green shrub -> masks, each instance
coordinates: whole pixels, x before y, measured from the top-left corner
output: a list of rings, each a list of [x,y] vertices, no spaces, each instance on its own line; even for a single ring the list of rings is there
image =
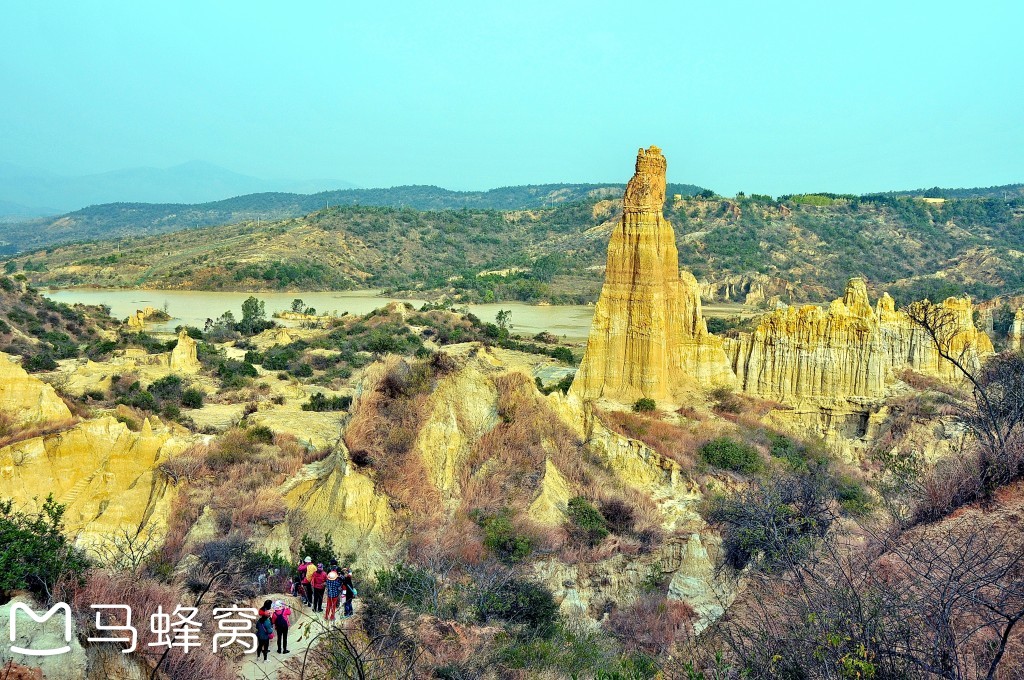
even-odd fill
[[[73,545],[64,534],[63,517],[65,506],[56,503],[51,495],[46,498],[39,512],[32,513],[14,510],[13,499],[0,500],[0,562],[0,596],[6,596],[15,590],[26,589],[40,596],[49,599],[58,581],[68,578],[81,580],[89,565],[86,555]]]
[[[718,468],[748,474],[753,474],[763,470],[763,462],[759,454],[753,447],[736,441],[728,437],[721,437],[704,444],[697,452],[704,463]]]
[[[869,514],[872,508],[872,498],[863,484],[857,480],[850,477],[841,476],[836,481],[836,498],[845,513],[855,516],[863,516]]]
[[[275,345],[264,352],[263,356],[262,365],[265,369],[275,371],[283,371],[288,369],[290,363],[299,358],[300,354],[298,350],[290,346],[281,346]]]
[[[585,498],[580,495],[569,500],[567,504],[567,513],[570,521],[569,534],[592,546],[597,544],[609,534],[607,522],[599,510]]]
[[[323,412],[330,411],[340,411],[345,410],[351,405],[352,397],[347,395],[340,395],[328,397],[321,393],[314,393],[307,402],[301,405],[301,409],[305,411]]]
[[[511,520],[511,512],[506,509],[493,516],[479,518],[478,522],[484,530],[484,546],[503,562],[510,563],[518,562],[526,558],[533,550],[533,543],[529,537],[518,534]]]
[[[643,397],[634,402],[633,407],[632,406],[634,412],[651,412],[657,409],[657,404],[654,399]]]
[[[204,402],[205,396],[203,391],[197,388],[186,388],[181,395],[181,405],[186,408],[196,409],[202,407]]]
[[[770,445],[770,456],[783,460],[792,471],[806,471],[811,465],[821,465],[829,463],[827,456],[820,445],[806,444],[792,439],[784,435],[770,431],[766,432]]]
[[[477,594],[475,601],[477,618],[483,623],[492,618],[498,618],[514,624],[525,624],[544,637],[553,634],[558,608],[552,594],[545,586],[528,580],[513,577],[504,581],[500,586]]]
[[[273,444],[275,436],[273,431],[269,427],[262,425],[256,425],[246,429],[246,436],[252,441],[267,444]]]
[[[805,474],[778,476],[768,480],[761,480],[735,495],[716,495],[706,502],[703,513],[707,520],[719,526],[726,563],[738,570],[750,564],[767,572],[788,568],[802,559],[813,550],[820,538],[825,535],[836,518],[830,506],[833,497],[831,477],[822,467]]]
[[[440,588],[437,579],[429,570],[409,565],[398,563],[393,568],[380,570],[376,574],[376,593],[387,597],[393,601],[401,603],[420,613],[427,613],[449,618],[454,615],[456,608],[453,602],[440,602],[439,595]]]
[[[159,401],[180,401],[184,386],[184,381],[180,376],[172,374],[159,379],[153,382],[148,389],[151,394]]]
[[[305,557],[311,557],[314,564],[325,564],[325,569],[337,563],[336,550],[331,535],[325,532],[323,542],[321,543],[312,538],[307,534],[303,534],[299,547],[300,559],[305,559]]]
[[[158,404],[151,392],[140,389],[137,382],[131,385],[126,393],[116,399],[116,403],[125,405],[142,410],[153,411],[158,410]]]
[[[54,370],[57,368],[57,364],[53,357],[48,352],[43,352],[28,356],[23,359],[23,368],[29,373]]]
[[[575,360],[572,352],[568,347],[560,346],[551,351],[551,356],[554,358],[567,364],[573,364]]]

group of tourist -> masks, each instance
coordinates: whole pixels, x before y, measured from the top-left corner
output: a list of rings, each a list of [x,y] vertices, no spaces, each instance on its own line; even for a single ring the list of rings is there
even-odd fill
[[[311,607],[313,612],[323,613],[326,621],[336,621],[339,604],[343,607],[343,618],[353,616],[353,601],[358,593],[354,586],[351,569],[332,564],[329,569],[325,569],[323,564],[313,564],[311,557],[306,557],[297,567],[297,578],[291,579],[291,594],[299,598],[303,605]],[[292,609],[281,600],[274,601],[267,599],[259,610],[256,624],[257,658],[267,662],[271,640],[277,639],[277,654],[288,654],[288,632],[291,625]]]
[[[344,617],[353,616],[353,601],[357,593],[353,583],[352,571],[348,568],[339,568],[337,564],[333,564],[326,570],[323,563],[314,564],[310,556],[298,565],[298,577],[293,583],[293,594],[299,597],[304,605],[311,607],[314,612],[325,614],[325,620],[331,621],[335,620],[339,605],[343,605]],[[326,594],[326,610],[324,603]]]

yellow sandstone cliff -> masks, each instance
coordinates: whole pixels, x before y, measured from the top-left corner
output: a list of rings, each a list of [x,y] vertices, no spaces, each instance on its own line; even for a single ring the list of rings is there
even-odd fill
[[[1019,308],[1016,313],[1009,332],[1009,341],[1010,349],[1019,351],[1022,347],[1022,341],[1024,341],[1024,308]]]
[[[864,279],[852,279],[843,298],[833,301],[827,309],[811,305],[779,309],[765,317],[753,333],[743,335],[731,345],[734,369],[742,391],[761,397],[779,400],[790,398],[859,396],[882,397],[885,389],[886,365],[876,316],[869,303]]]
[[[42,425],[70,420],[72,415],[67,406],[51,386],[28,374],[16,359],[7,354],[0,352],[0,412],[13,426]]]
[[[40,503],[50,494],[67,508],[64,519],[68,530],[84,545],[92,545],[128,533],[133,535],[149,525],[160,532],[165,526],[172,493],[166,478],[157,469],[164,461],[186,449],[191,443],[175,435],[154,418],[156,426],[147,419],[139,432],[133,432],[109,415],[95,420],[85,421],[63,431],[22,440],[0,449],[0,497],[13,498],[19,507]]]
[[[609,398],[628,402],[641,397],[672,399],[686,386],[700,383],[731,383],[733,379],[720,339],[708,333],[701,311],[699,286],[691,273],[678,271],[678,255],[672,225],[662,216],[666,184],[666,160],[656,145],[638,152],[635,174],[626,187],[623,216],[610,238],[605,280],[595,311],[587,349],[571,390],[582,398]]]

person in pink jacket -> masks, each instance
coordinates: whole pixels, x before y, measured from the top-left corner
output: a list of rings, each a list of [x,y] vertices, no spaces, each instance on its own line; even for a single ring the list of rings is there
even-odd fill
[[[293,611],[280,600],[274,602],[271,616],[277,635],[277,654],[283,654],[290,653],[287,643],[288,631],[290,627],[290,617]]]

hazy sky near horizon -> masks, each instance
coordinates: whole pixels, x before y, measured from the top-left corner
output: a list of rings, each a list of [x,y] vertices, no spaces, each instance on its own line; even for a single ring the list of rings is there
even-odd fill
[[[41,1],[0,6],[0,160],[70,175],[141,166],[164,167],[199,158],[259,178],[339,178],[366,187],[428,183],[461,190],[553,182],[626,181],[637,147],[658,144],[669,159],[669,181],[697,183],[724,193],[861,192],[934,186],[984,186],[1024,181],[1024,4],[1018,1],[928,2],[560,2],[556,0],[504,2],[51,2]]]

